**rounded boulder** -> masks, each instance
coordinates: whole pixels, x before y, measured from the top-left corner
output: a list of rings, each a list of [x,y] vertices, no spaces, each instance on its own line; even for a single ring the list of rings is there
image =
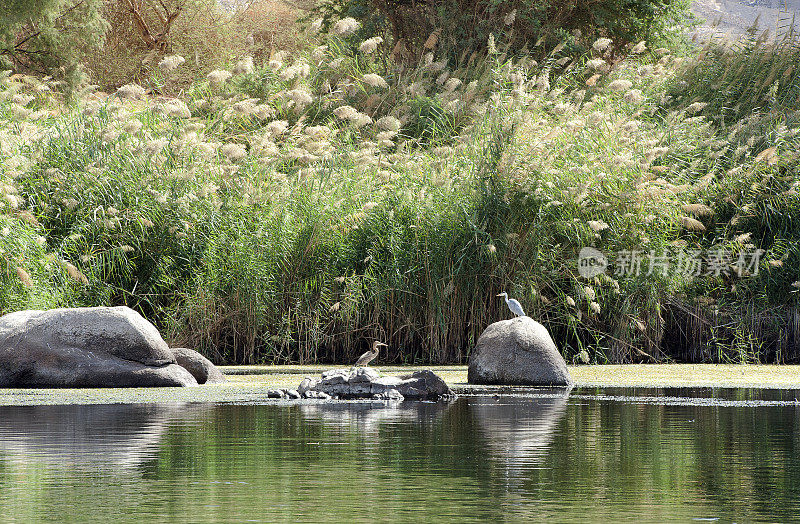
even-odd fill
[[[546,328],[541,324],[526,316],[494,323],[485,329],[470,357],[468,372],[468,383],[473,384],[480,384],[544,386],[569,386],[573,384],[565,362]]]

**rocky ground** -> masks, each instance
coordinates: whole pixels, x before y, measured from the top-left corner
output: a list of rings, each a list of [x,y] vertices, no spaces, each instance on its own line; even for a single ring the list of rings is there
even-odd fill
[[[762,33],[768,31],[771,37],[784,35],[789,31],[793,23],[796,32],[800,32],[800,0],[693,0],[690,11],[704,22],[697,29],[698,36],[702,37],[728,35],[734,38],[746,34],[749,28],[754,27],[756,33]]]

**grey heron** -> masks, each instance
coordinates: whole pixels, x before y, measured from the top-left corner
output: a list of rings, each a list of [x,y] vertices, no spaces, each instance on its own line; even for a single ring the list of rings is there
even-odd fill
[[[524,311],[521,305],[517,300],[513,299],[509,299],[506,292],[503,292],[497,295],[499,297],[503,296],[508,307],[511,311],[513,313],[517,316],[526,316]]]
[[[353,367],[360,367],[365,366],[368,364],[378,356],[380,346],[388,347],[388,345],[384,343],[377,341],[373,342],[371,350],[368,351],[361,355]]]

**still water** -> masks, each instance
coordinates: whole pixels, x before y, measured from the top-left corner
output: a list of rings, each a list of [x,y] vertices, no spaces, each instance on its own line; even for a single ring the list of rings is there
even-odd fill
[[[0,522],[63,521],[124,522],[363,521],[441,521],[666,522],[784,522],[800,520],[800,405],[795,391],[576,389],[567,394],[462,397],[452,403],[344,403],[287,405],[187,404],[0,407]]]

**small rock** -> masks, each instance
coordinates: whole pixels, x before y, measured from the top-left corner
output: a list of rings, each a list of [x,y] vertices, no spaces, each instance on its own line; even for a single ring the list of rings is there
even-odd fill
[[[267,391],[267,397],[269,398],[273,398],[277,399],[284,398],[285,394],[282,390],[277,390],[271,389]]]
[[[293,400],[299,399],[302,397],[301,396],[297,390],[286,390],[285,393],[286,393],[286,397]]]
[[[372,398],[378,400],[392,400],[401,401],[405,399],[403,395],[399,393],[396,389],[387,389],[386,391],[379,393],[373,395]]]
[[[186,369],[193,375],[199,384],[205,384],[224,383],[225,379],[223,375],[217,367],[209,360],[198,352],[187,348],[170,348],[175,356],[177,364]]]
[[[308,391],[313,389],[317,381],[309,377],[305,377],[301,382],[297,389],[297,390],[300,395],[304,395]]]

